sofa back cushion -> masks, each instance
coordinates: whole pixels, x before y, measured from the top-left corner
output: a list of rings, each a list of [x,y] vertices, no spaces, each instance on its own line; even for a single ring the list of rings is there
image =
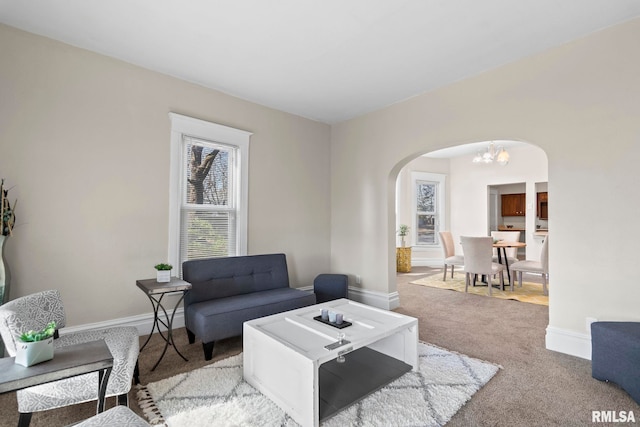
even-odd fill
[[[185,261],[182,268],[183,279],[192,284],[192,288],[185,296],[185,305],[191,304],[202,301],[279,288],[289,288],[288,272],[285,253],[260,255],[214,258]]]

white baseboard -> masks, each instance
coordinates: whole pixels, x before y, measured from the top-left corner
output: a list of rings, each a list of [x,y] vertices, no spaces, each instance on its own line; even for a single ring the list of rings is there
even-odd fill
[[[425,258],[412,258],[411,263],[412,266],[421,267],[442,268],[444,264],[444,263],[443,259]]]
[[[352,300],[383,309],[391,310],[400,306],[398,292],[394,292],[389,294],[375,291],[371,291],[360,288],[352,287],[348,287],[348,298]],[[305,286],[305,287],[296,288],[313,292],[313,286]]]
[[[583,334],[572,331],[554,327],[549,325],[546,329],[546,348],[555,351],[571,355],[585,359],[591,360],[591,336],[588,334]]]
[[[63,335],[69,333],[77,332],[96,329],[100,329],[121,326],[132,326],[136,327],[140,336],[149,334],[153,326],[153,313],[147,313],[145,314],[99,322],[68,327],[66,327],[60,330],[60,334]],[[184,327],[184,311],[183,307],[179,307],[176,311],[173,321],[173,329]],[[167,329],[161,326],[162,330],[166,330]]]
[[[348,295],[349,293],[349,299],[379,308],[390,310],[397,308],[400,305],[398,292],[388,293],[367,290],[360,288],[349,288]]]

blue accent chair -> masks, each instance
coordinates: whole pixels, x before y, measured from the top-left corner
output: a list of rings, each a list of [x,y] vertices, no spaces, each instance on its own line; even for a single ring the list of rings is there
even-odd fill
[[[598,380],[614,382],[627,392],[640,405],[640,322],[593,322],[591,326],[592,348],[592,377]]]
[[[316,302],[321,303],[342,298],[348,298],[348,279],[347,275],[341,274],[319,274],[314,281],[314,292],[316,296]]]

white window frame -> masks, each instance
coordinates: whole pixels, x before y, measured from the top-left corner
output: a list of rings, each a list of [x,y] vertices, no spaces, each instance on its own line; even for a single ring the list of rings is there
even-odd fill
[[[235,188],[238,204],[236,212],[236,255],[247,255],[248,194],[249,146],[251,134],[253,133],[174,113],[169,113],[171,124],[170,163],[170,184],[169,237],[168,260],[174,267],[174,271],[182,278],[182,273],[179,254],[180,246],[180,224],[183,182],[185,176],[182,143],[184,135],[231,146],[238,147],[235,167],[238,184]]]
[[[436,194],[437,202],[436,213],[437,231],[442,231],[447,229],[446,220],[446,175],[434,173],[413,171],[411,174],[412,190],[412,225],[414,246],[421,247],[440,247],[441,245],[439,234],[436,232],[434,244],[422,244],[418,243],[417,202],[417,192],[418,182],[433,182],[437,184]]]

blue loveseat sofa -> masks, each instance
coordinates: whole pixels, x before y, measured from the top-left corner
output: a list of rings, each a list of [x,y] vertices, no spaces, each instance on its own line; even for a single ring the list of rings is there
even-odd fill
[[[285,254],[259,255],[203,259],[186,261],[182,265],[183,279],[192,284],[192,289],[185,294],[184,303],[185,321],[189,342],[194,344],[196,337],[202,340],[205,360],[211,360],[215,341],[222,339],[241,335],[244,321],[315,304],[317,299],[314,293],[289,287],[287,263]]]

